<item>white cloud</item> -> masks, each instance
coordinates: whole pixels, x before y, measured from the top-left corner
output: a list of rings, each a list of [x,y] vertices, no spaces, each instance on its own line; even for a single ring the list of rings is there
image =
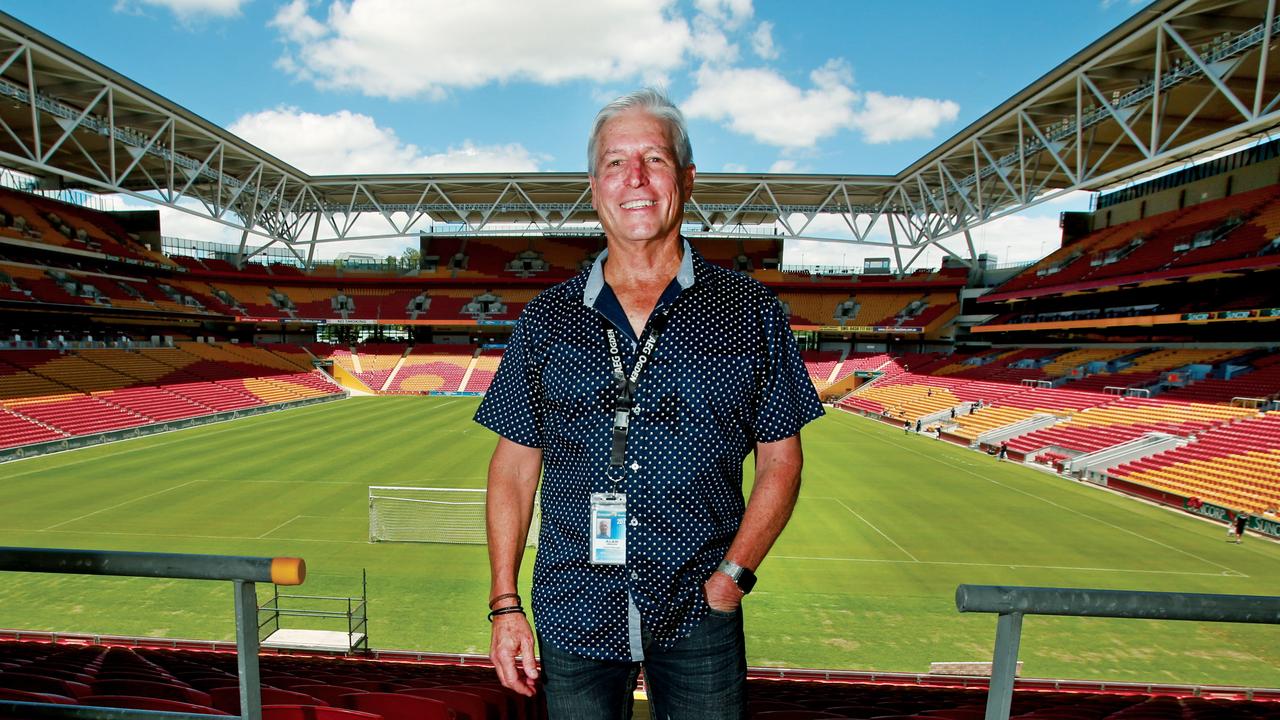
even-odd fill
[[[478,146],[468,141],[440,153],[426,153],[415,145],[402,142],[393,130],[377,126],[372,117],[344,110],[326,115],[303,112],[293,108],[279,108],[241,116],[227,129],[303,171],[314,174],[394,173],[509,172],[530,172],[538,170],[539,158],[517,143],[493,146]]]
[[[165,8],[171,11],[181,20],[189,20],[199,17],[231,17],[239,15],[242,7],[247,0],[117,0],[114,9],[118,12],[130,12],[137,5],[144,5]]]
[[[955,120],[959,112],[959,105],[953,101],[885,95],[880,92],[866,92],[863,109],[858,112],[853,124],[862,132],[867,142],[880,143],[931,137],[939,125]]]
[[[698,12],[729,30],[736,30],[752,17],[753,13],[752,0],[695,0],[694,5]]]
[[[730,42],[719,23],[713,18],[707,15],[699,15],[694,18],[691,51],[697,57],[712,63],[728,64],[737,60],[739,55],[739,49],[737,45]]]
[[[855,117],[854,107],[859,95],[851,88],[852,78],[847,65],[839,61],[831,61],[809,75],[814,87],[803,89],[795,86],[775,70],[764,68],[715,68],[704,65],[695,75],[696,89],[681,106],[689,117],[724,122],[733,130],[767,144],[792,148],[812,146],[820,139],[852,125]]]
[[[799,171],[798,163],[794,160],[788,159],[779,159],[772,164],[767,172],[772,173],[794,173]]]
[[[590,3],[565,3],[554,0],[526,0],[515,3],[499,0],[332,0],[321,16],[313,15],[308,0],[294,0],[280,10],[270,24],[280,32],[288,47],[278,66],[324,89],[354,90],[372,96],[399,98],[422,96],[438,98],[452,88],[470,88],[494,82],[526,80],[547,84],[583,79],[607,83],[630,77],[653,80],[681,66],[692,37],[687,21],[673,14],[673,0],[596,0]]]
[[[771,60],[775,59],[779,56],[779,52],[774,43],[772,34],[773,26],[772,22],[765,21],[760,23],[756,30],[751,35],[751,42],[752,48],[756,55],[764,60]]]
[[[790,149],[812,147],[820,140],[847,129],[859,130],[866,142],[875,143],[930,137],[940,125],[955,120],[960,108],[954,101],[891,96],[875,91],[862,93],[854,89],[852,70],[844,60],[833,59],[810,73],[811,88],[799,88],[777,71],[769,68],[720,68],[704,65],[695,75],[695,90],[682,106],[687,116],[722,122],[734,131],[749,136],[762,143]]]
[[[728,162],[723,165],[722,172],[731,173],[744,173],[747,171],[747,167],[743,164],[739,163]]]

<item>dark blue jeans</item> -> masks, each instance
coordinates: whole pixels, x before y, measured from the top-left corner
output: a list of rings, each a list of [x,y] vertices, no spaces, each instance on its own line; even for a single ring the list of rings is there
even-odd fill
[[[540,641],[542,672],[550,720],[630,720],[633,694],[640,666],[644,668],[652,716],[656,720],[740,720],[746,717],[746,666],[742,614],[740,609],[732,613],[710,612],[691,634],[668,650],[661,650],[646,632],[642,634],[645,657],[643,663],[592,660],[567,653]]]

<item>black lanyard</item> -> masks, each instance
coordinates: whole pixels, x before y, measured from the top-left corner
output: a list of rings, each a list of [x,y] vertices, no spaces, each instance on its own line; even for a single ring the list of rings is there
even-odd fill
[[[651,363],[659,339],[665,328],[667,319],[665,310],[651,318],[647,335],[642,338],[635,363],[629,373],[624,368],[621,353],[619,334],[609,321],[602,319],[606,337],[615,389],[613,436],[610,464],[612,468],[620,468],[624,465],[630,415],[635,403],[638,382],[645,368]]]

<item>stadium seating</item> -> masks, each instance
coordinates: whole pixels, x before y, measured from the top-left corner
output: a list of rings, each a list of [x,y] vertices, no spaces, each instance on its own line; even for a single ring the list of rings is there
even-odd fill
[[[1228,379],[1210,378],[1172,389],[1162,394],[1163,398],[1193,401],[1226,403],[1237,397],[1248,398],[1271,398],[1280,395],[1280,355],[1271,354],[1254,360],[1250,363],[1252,370]]]
[[[808,350],[800,353],[810,379],[818,390],[822,390],[830,384],[828,380],[840,362],[841,353],[837,352]]]
[[[1280,507],[1280,451],[1280,413],[1270,413],[1259,417],[1248,418],[1208,430],[1183,447],[1108,469],[1110,475],[1142,484],[1257,514],[1269,511],[1273,516]]]
[[[360,380],[373,391],[380,391],[401,359],[407,349],[406,345],[395,343],[367,343],[357,348],[359,368],[355,373]]]
[[[309,356],[295,346],[275,346],[275,351],[260,347],[179,342],[175,348],[83,349],[64,351],[0,351],[0,447],[11,447],[201,416],[220,412],[340,393],[338,386],[309,367]]]
[[[499,366],[504,351],[491,349],[489,350],[482,350],[476,358],[464,389],[468,392],[486,392],[490,386]]]
[[[481,718],[485,720],[536,720],[546,716],[542,704],[500,688],[487,667],[470,665],[265,654],[260,657],[264,718],[275,720],[419,720],[430,718]],[[234,653],[164,648],[120,647],[42,642],[0,642],[0,699],[133,708],[218,715],[238,713],[239,703]],[[944,675],[915,684],[906,675],[896,682],[828,678],[821,682],[770,677],[749,679],[749,718],[865,718],[929,720],[977,720],[984,716],[986,688],[953,685]],[[1195,697],[1189,687],[1156,688],[1147,686],[1104,690],[1015,689],[1010,717],[1028,720],[1226,720],[1275,720],[1280,714],[1274,703],[1220,693],[1214,698]],[[133,695],[106,695],[99,690],[129,690]]]
[[[1183,436],[1203,432],[1221,424],[1257,415],[1256,411],[1219,405],[1186,403],[1125,397],[1108,404],[1087,408],[1073,415],[1068,422],[1017,436],[1009,441],[1009,451],[1017,457],[1031,456],[1047,449],[1053,449],[1058,452],[1066,451],[1069,455],[1089,453],[1138,438],[1150,432],[1160,432]]]

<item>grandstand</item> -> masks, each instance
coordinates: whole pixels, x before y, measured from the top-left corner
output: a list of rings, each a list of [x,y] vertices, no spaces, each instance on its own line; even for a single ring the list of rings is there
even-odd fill
[[[954,139],[893,178],[700,176],[685,230],[708,262],[757,278],[779,297],[801,348],[806,371],[835,416],[811,451],[825,488],[850,467],[845,448],[868,433],[882,444],[858,463],[894,465],[918,455],[939,459],[928,478],[904,472],[856,499],[814,496],[811,516],[847,509],[828,526],[797,524],[795,544],[824,540],[790,554],[794,584],[761,597],[771,622],[801,615],[826,635],[781,641],[752,673],[756,717],[981,717],[981,681],[918,673],[876,674],[895,660],[856,654],[855,622],[885,624],[921,646],[955,627],[920,628],[907,612],[931,567],[1013,584],[1029,566],[1064,584],[1095,570],[1118,588],[1167,572],[1168,590],[1248,578],[1255,593],[1275,593],[1273,567],[1245,573],[1221,558],[1169,570],[1148,546],[1131,567],[1098,561],[1130,538],[1090,546],[1088,530],[1071,536],[1081,547],[1055,547],[1051,533],[1009,522],[988,536],[973,526],[918,553],[892,540],[858,555],[823,554],[830,526],[889,538],[875,514],[921,519],[921,537],[954,525],[958,516],[1000,515],[1009,497],[979,505],[973,488],[945,503],[941,485],[967,473],[1065,511],[1044,517],[1085,513],[1060,498],[1098,486],[1178,511],[1142,526],[1161,545],[1168,525],[1194,537],[1203,524],[1248,515],[1250,538],[1280,538],[1280,306],[1280,143],[1264,137],[1279,119],[1264,97],[1235,104],[1224,96],[1277,76],[1280,54],[1257,50],[1264,3],[1228,2],[1234,14],[1216,12],[1212,3],[1163,0],[1051,73]],[[300,175],[224,131],[204,136],[204,123],[172,103],[81,62],[29,27],[32,77],[21,62],[0,69],[14,100],[0,110],[0,149],[10,170],[40,178],[24,190],[0,188],[0,309],[7,324],[0,346],[0,460],[14,460],[227,420],[318,405],[423,403],[407,413],[311,429],[355,466],[416,465],[417,457],[362,452],[403,425],[489,389],[520,311],[543,290],[582,271],[606,244],[585,207],[585,178],[512,175],[408,178],[364,184]],[[226,646],[166,647],[160,639],[43,636],[36,643],[0,632],[0,699],[238,713],[238,697],[226,691],[235,663]],[[370,659],[338,659],[322,653],[264,655],[264,700],[332,710],[334,719],[363,720],[442,706],[477,717],[537,717],[539,709],[498,691],[462,642]],[[1095,191],[1093,210],[1063,217],[1061,246],[1027,267],[1007,269],[954,253],[938,268],[849,269],[800,268],[784,262],[790,215],[839,217],[868,245],[868,208],[893,219],[895,256],[960,236],[990,218],[1070,190]],[[290,249],[168,241],[156,213],[112,213],[61,200],[52,187],[139,194],[183,167],[194,193],[287,177],[308,193],[263,199],[253,230]],[[1013,712],[1026,718],[1280,718],[1268,690],[1147,684],[1122,690],[1049,678],[1022,683]],[[360,523],[338,492],[346,470],[314,451],[296,462],[311,474],[269,481],[336,488],[305,510],[247,530],[172,521],[161,529],[188,543],[207,537],[260,541],[278,524],[319,527],[305,539],[335,556],[363,553]],[[432,230],[413,237],[418,263],[316,262],[295,232],[333,220],[378,215],[352,197],[429,216]],[[74,74],[87,87],[106,77],[127,107],[112,121],[180,127],[164,150],[127,146],[140,170],[106,181],[94,175],[132,136],[98,145],[96,124],[75,154],[65,142],[28,161],[18,140],[33,124],[66,129],[96,114]],[[405,482],[440,476],[480,483],[482,449],[460,429],[434,426],[423,436],[465,449]],[[286,412],[257,439],[236,435],[262,473],[293,439]],[[1111,531],[1144,504],[1095,492],[1091,513],[1117,512],[1099,526]],[[824,583],[852,566],[867,574],[867,588],[827,598]],[[225,509],[261,501],[262,495],[241,495],[236,505],[204,489],[177,504]],[[1173,27],[1206,48],[1204,57],[1169,59]],[[137,520],[102,511],[113,523],[85,541],[129,537]],[[1003,543],[1063,554],[1040,564],[1001,555]],[[1268,648],[1249,683],[1276,687],[1279,662]],[[472,585],[445,577],[436,589],[454,606],[467,604]],[[910,578],[879,597],[876,586],[904,556]],[[192,158],[224,143],[229,160],[217,173]],[[1157,124],[1146,97],[1158,92],[1176,130]],[[431,557],[453,574],[475,558],[447,553]],[[387,592],[411,595],[422,588],[397,575]],[[45,513],[48,504],[6,494],[6,500]],[[192,200],[185,188],[166,188],[165,203]],[[1234,76],[1196,80],[1229,63]],[[207,470],[177,461],[194,483]],[[459,208],[489,207],[479,224]],[[336,403],[353,395],[397,396]],[[1199,559],[1194,542],[1176,552]],[[1003,450],[1007,464],[982,457]]]

